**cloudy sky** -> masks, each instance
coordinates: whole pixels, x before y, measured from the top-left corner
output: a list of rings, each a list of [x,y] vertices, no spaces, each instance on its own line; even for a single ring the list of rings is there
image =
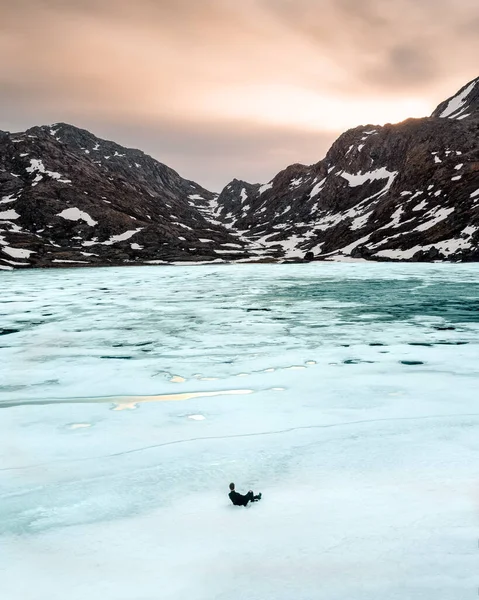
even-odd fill
[[[436,105],[479,74],[479,0],[0,0],[0,130],[18,131],[34,125],[66,121],[128,146],[141,148],[186,176],[216,191],[234,177],[256,182],[268,181],[278,170],[294,162],[311,163],[320,160],[336,137],[345,129],[361,124],[380,124],[429,114]]]

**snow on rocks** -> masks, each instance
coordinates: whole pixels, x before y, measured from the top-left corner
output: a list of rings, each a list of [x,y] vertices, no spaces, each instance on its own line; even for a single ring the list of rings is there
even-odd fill
[[[99,223],[93,219],[89,214],[75,207],[69,208],[64,210],[56,215],[67,220],[76,221],[81,220],[85,222],[90,226],[94,226]]]
[[[43,175],[45,175],[60,182],[60,183],[71,184],[71,180],[63,178],[63,176],[59,173],[47,170],[43,164],[42,160],[38,159],[30,159],[30,167],[25,168],[28,173],[37,173],[36,177],[32,185],[36,185],[41,180]]]
[[[262,194],[273,187],[273,183],[272,182],[265,184],[261,185],[259,189],[259,193],[260,195]]]
[[[424,231],[429,229],[448,217],[456,209],[452,208],[435,208],[430,210],[426,215],[432,216],[433,218],[417,226],[414,230],[417,231]]]
[[[27,259],[31,256],[30,255],[34,253],[34,251],[26,249],[15,248],[7,246],[3,246],[1,249],[3,252],[14,258]]]
[[[121,234],[117,235],[111,236],[109,240],[101,243],[104,245],[112,245],[119,242],[125,241],[129,239],[134,235],[143,229],[143,227],[141,227],[134,230],[129,230]]]
[[[17,198],[10,194],[10,195],[2,197],[1,201],[0,199],[0,204],[8,204],[13,202],[17,200]]]
[[[383,191],[384,192],[389,189],[398,173],[397,171],[390,171],[384,167],[369,172],[352,174],[341,171],[338,175],[347,180],[350,187],[356,187],[372,181],[383,179],[388,179],[388,182]]]
[[[478,81],[473,81],[468,85],[460,92],[450,99],[446,107],[439,116],[442,118],[450,118],[455,119],[459,118],[463,112],[468,108],[466,102],[469,95],[471,93],[477,82]],[[466,115],[462,114],[463,119]]]
[[[309,195],[311,199],[315,196],[320,193],[320,192],[323,188],[327,178],[325,177],[313,187]]]
[[[11,220],[19,218],[21,216],[13,209],[11,209],[6,211],[0,212],[0,220]]]

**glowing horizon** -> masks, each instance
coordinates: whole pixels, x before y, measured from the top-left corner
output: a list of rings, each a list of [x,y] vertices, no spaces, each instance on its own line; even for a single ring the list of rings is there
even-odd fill
[[[210,0],[200,3],[190,0],[139,0],[133,4],[125,0],[53,0],[49,3],[27,0],[17,3],[0,0],[3,21],[0,27],[0,97],[3,109],[0,129],[16,131],[43,124],[66,121],[124,145],[139,148],[210,189],[220,189],[234,177],[256,182],[266,181],[286,165],[297,162],[310,164],[321,160],[338,135],[353,126],[399,122],[407,118],[427,116],[440,103],[477,75],[476,57],[479,53],[479,4],[470,0],[435,0],[434,10],[429,6],[430,0],[418,3],[413,0],[280,0]]]

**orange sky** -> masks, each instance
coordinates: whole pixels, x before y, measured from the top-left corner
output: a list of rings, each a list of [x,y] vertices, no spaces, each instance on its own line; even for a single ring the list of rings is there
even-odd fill
[[[423,116],[477,74],[479,50],[479,0],[219,0],[0,0],[0,93],[2,109],[0,129],[17,130],[37,124],[67,121],[124,144],[141,148],[186,176],[212,189],[219,189],[234,177],[263,182],[292,162],[312,163],[322,158],[333,140],[345,129],[361,124],[395,122],[410,116]]]

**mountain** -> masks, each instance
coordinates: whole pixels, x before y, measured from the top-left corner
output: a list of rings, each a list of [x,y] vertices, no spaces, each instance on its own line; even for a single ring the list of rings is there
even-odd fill
[[[214,261],[349,260],[354,259],[427,261],[432,260],[479,261],[479,77],[440,104],[429,118],[410,119],[395,125],[370,125],[353,128],[339,137],[322,161],[310,166],[295,164],[287,167],[266,184],[253,184],[235,179],[218,195],[180,177],[176,172],[138,150],[128,149],[67,124],[35,127],[23,133],[0,132],[0,268],[168,263],[176,261]]]
[[[479,78],[466,85],[455,95],[439,105],[429,118],[411,119],[395,125],[367,125],[346,131],[333,145],[323,160],[311,166],[293,165],[281,172],[266,185],[252,185],[234,180],[220,194],[215,214],[220,221],[235,229],[243,231],[244,236],[268,248],[271,256],[291,258],[307,256],[311,259],[341,260],[347,257],[374,260],[479,260]]]
[[[100,139],[88,132],[66,124],[58,124],[51,127],[35,127],[21,134],[0,133],[0,262],[4,267],[32,267],[121,264],[166,261],[206,261],[235,258],[239,252],[248,258],[247,243],[223,226],[214,224],[205,219],[199,207],[208,207],[218,197],[194,182],[183,179],[174,171],[138,150],[132,150]]]

